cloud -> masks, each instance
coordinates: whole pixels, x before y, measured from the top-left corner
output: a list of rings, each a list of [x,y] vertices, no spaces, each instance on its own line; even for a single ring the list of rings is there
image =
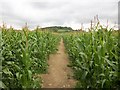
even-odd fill
[[[51,25],[53,26],[55,25],[70,26],[75,29],[80,28],[80,24],[82,23],[86,25],[92,20],[94,16],[98,14],[100,20],[104,23],[108,20],[107,19],[109,20],[111,24],[115,24],[113,23],[117,22],[118,8],[117,10],[118,6],[117,5],[119,0],[103,0],[105,1],[97,0],[89,0],[91,1],[85,0],[84,1],[78,0],[33,0],[35,1],[29,0],[21,0],[17,1],[11,0],[12,1],[6,0],[1,0],[0,3],[0,19],[10,25],[12,25],[15,27],[22,27],[27,21],[30,28],[34,28],[35,26],[39,25],[42,27]]]

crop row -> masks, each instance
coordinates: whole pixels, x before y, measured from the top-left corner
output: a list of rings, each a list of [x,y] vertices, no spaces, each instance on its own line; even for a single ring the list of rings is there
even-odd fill
[[[59,41],[59,37],[49,32],[44,32],[39,30],[39,28],[33,31],[29,31],[28,28],[23,28],[23,30],[21,31],[17,31],[12,28],[6,29],[8,28],[3,27],[2,30],[2,41],[1,43],[2,47],[1,51],[2,55],[1,60],[2,58],[2,81],[3,87],[8,88],[38,88],[42,87],[40,85],[41,79],[37,77],[37,74],[45,73],[47,70],[48,65],[47,62],[50,53],[56,52],[55,51],[58,49],[56,48]]]
[[[118,72],[118,65],[119,65],[118,61],[120,57],[119,54],[120,47],[118,43],[118,39],[119,37],[117,31],[116,32],[112,29],[103,28],[102,26],[98,27],[98,26],[94,28],[89,32],[85,32],[74,34],[67,34],[63,36],[66,49],[68,53],[70,60],[71,63],[70,64],[73,69],[74,73],[74,77],[80,82],[78,82],[76,87],[83,88],[118,88],[118,79],[119,81]]]

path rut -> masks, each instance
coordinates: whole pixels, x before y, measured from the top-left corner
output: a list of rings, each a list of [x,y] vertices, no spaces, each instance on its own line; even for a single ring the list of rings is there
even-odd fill
[[[42,88],[74,88],[76,83],[76,79],[75,81],[72,76],[73,76],[73,73],[71,68],[67,66],[69,63],[69,61],[67,53],[65,53],[65,49],[63,41],[63,39],[61,39],[60,44],[58,47],[58,49],[57,53],[53,54],[50,55],[48,62],[49,66],[48,69],[48,73],[46,74],[42,74],[41,79],[42,77],[43,82],[42,80],[43,84],[42,82]]]

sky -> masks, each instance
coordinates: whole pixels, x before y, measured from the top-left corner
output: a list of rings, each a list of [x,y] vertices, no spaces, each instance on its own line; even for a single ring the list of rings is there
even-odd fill
[[[81,28],[81,23],[83,23],[84,28],[86,28],[90,26],[90,21],[93,20],[94,16],[98,15],[99,19],[101,23],[102,24],[106,25],[108,19],[108,25],[112,25],[110,26],[116,25],[114,24],[118,22],[118,1],[120,0],[0,0],[0,24],[1,26],[4,21],[6,24],[6,25],[15,27],[16,28],[20,28],[24,26],[27,21],[27,23],[30,29],[32,29],[39,25],[40,27],[55,26],[63,26],[72,27],[73,29],[77,29]]]

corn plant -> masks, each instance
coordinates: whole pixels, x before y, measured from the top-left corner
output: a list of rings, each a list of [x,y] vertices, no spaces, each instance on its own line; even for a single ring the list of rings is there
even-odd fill
[[[2,60],[3,60],[1,46],[2,48],[2,31],[0,26],[0,88],[4,87],[3,86],[2,83],[3,85],[2,78]]]
[[[84,88],[118,88],[118,72],[118,57],[119,59],[118,50],[119,50],[118,45],[118,34],[114,34],[112,29],[108,30],[107,28],[103,28],[101,25],[94,28],[89,32],[84,32],[74,35],[69,35],[63,36],[67,52],[68,52],[71,62],[72,62],[71,65],[73,69],[75,74],[75,78],[79,80],[79,82],[77,85],[77,87]]]
[[[55,51],[59,40],[56,36],[49,32],[42,32],[38,30],[30,31],[29,31],[27,27],[23,28],[23,30],[21,31],[17,31],[12,28],[6,29],[8,28],[3,27],[2,30],[2,46],[1,51],[3,59],[2,60],[2,82],[5,86],[5,88],[19,88],[23,89],[32,88],[39,88],[41,87],[39,83],[41,82],[41,79],[35,76],[36,74],[40,74],[46,71],[47,69],[47,61],[49,54]],[[50,40],[48,39],[49,37],[50,39]],[[48,45],[49,42],[49,47]]]

